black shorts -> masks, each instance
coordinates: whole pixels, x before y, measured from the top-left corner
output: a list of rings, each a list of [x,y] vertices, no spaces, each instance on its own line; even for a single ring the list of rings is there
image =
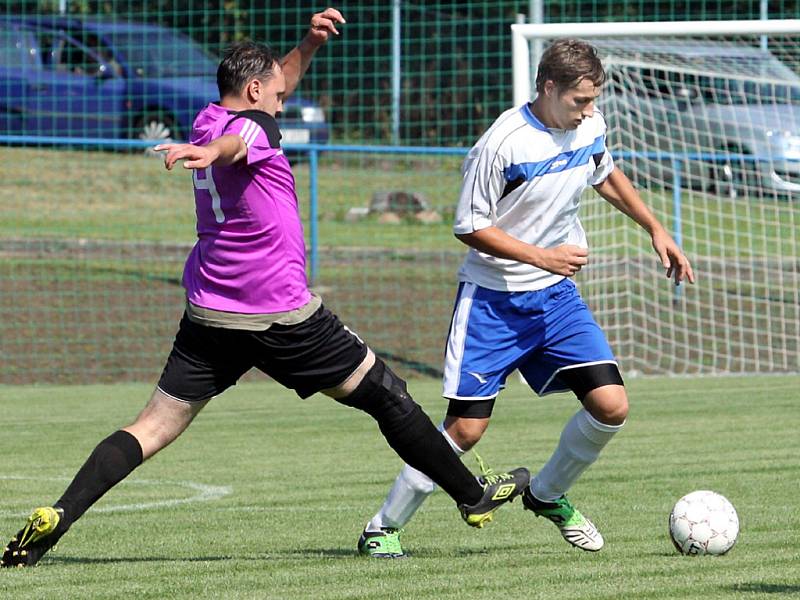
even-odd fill
[[[337,317],[323,306],[304,322],[292,325],[273,324],[268,330],[255,332],[211,327],[194,323],[184,314],[170,354],[158,384],[159,389],[177,399],[187,401],[201,401],[220,394],[254,366],[286,387],[294,390],[303,399],[321,390],[336,387],[347,379],[364,359],[367,353],[367,345],[344,326]]]

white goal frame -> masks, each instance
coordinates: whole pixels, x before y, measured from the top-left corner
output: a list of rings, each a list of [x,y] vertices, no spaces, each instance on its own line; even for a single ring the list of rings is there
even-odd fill
[[[511,24],[512,46],[513,97],[515,107],[531,100],[531,82],[532,70],[529,41],[564,37],[595,38],[601,37],[682,36],[710,34],[708,35],[760,35],[800,33],[800,19],[782,19],[776,20],[687,21],[631,22],[524,24]]]
[[[796,267],[800,249],[800,196],[797,189],[800,140],[800,102],[792,99],[777,130],[760,106],[749,110],[749,100],[733,103],[746,109],[721,110],[727,88],[698,83],[701,77],[714,78],[715,63],[658,64],[659,45],[709,40],[753,50],[782,51],[775,59],[800,77],[800,19],[765,20],[512,24],[513,106],[520,107],[535,96],[536,65],[545,46],[555,38],[577,38],[621,52],[616,62],[612,53],[606,67],[618,77],[603,96],[609,104],[600,106],[608,119],[612,153],[632,179],[646,202],[682,248],[686,247],[698,278],[695,286],[669,287],[653,256],[648,237],[641,229],[625,223],[596,194],[588,193],[582,198],[581,218],[594,236],[593,268],[577,277],[585,300],[593,308],[628,376],[635,374],[706,375],[800,373],[800,272]],[[684,103],[647,95],[646,82],[686,72],[686,92],[701,92]],[[739,141],[751,142],[763,136],[785,135],[787,151],[774,142],[750,148],[737,145]],[[751,82],[749,71],[736,72],[734,51],[730,69],[719,72],[722,79]],[[783,81],[770,74],[752,83],[779,86]],[[639,104],[622,97],[641,87],[645,91]],[[641,65],[624,54],[624,47],[642,51]],[[764,106],[783,106],[783,102],[770,103],[768,91]],[[798,91],[800,83],[792,79],[786,86]],[[747,165],[765,165],[751,171]]]

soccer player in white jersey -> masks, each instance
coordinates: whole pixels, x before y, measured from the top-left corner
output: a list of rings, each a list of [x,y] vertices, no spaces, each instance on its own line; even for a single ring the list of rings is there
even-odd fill
[[[590,184],[609,203],[647,231],[659,260],[675,283],[695,280],[689,261],[638,195],[628,178],[615,165],[606,145],[606,122],[594,105],[606,76],[595,49],[584,41],[556,40],[542,56],[536,79],[537,98],[532,102],[504,112],[474,145],[463,164],[463,184],[455,218],[454,234],[470,248],[459,272],[459,284],[444,363],[443,396],[450,401],[441,431],[457,453],[464,453],[477,443],[488,425],[495,400],[508,375],[517,368],[537,395],[571,390],[583,405],[564,427],[557,448],[523,493],[523,507],[554,522],[568,543],[587,551],[599,551],[605,542],[595,526],[574,507],[564,494],[623,426],[628,413],[628,398],[612,350],[570,278],[589,262],[587,239],[578,216],[580,197]],[[430,479],[406,464],[398,476],[383,506],[367,525],[357,545],[362,553],[381,558],[404,556],[398,533],[435,487]]]

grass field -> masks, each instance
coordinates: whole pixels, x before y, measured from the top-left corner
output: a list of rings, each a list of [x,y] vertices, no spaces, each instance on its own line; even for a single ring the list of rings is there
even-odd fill
[[[508,597],[551,599],[775,599],[800,596],[800,508],[797,497],[799,439],[797,403],[800,377],[634,379],[629,382],[632,409],[628,425],[570,494],[603,531],[608,547],[594,555],[568,548],[552,525],[523,511],[519,501],[503,509],[484,531],[464,526],[450,500],[442,493],[435,494],[406,529],[403,542],[413,558],[403,561],[376,561],[355,556],[355,542],[365,522],[378,507],[400,465],[368,417],[317,396],[302,402],[271,382],[242,384],[211,403],[181,440],[143,466],[88,513],[36,569],[0,571],[0,597],[42,599],[314,598],[325,599],[368,598],[462,599]],[[0,406],[7,435],[1,436],[0,525],[4,538],[14,533],[33,506],[55,500],[97,441],[134,416],[149,394],[150,385],[43,387],[0,386]],[[565,394],[536,400],[518,381],[510,381],[481,446],[482,455],[497,469],[525,465],[535,470],[545,461],[576,404]],[[724,493],[738,509],[743,531],[735,548],[725,557],[683,557],[674,552],[667,536],[667,517],[673,501],[689,491],[706,488]],[[411,380],[410,389],[436,421],[444,411],[436,379]]]

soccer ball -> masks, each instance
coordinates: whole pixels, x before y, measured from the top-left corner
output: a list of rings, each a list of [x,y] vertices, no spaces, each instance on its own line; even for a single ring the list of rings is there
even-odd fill
[[[679,499],[674,506],[669,517],[669,531],[673,544],[680,553],[687,555],[700,555],[704,554],[721,555],[729,551],[735,543],[739,532],[739,521],[735,508],[724,496],[709,490],[699,490],[688,494]]]

